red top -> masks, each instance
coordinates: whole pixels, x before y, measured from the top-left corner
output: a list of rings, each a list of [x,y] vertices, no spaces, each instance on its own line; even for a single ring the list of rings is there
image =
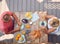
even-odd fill
[[[5,32],[3,33],[7,33],[13,30],[14,28],[14,24],[13,20],[11,16],[12,16],[12,12],[8,11],[4,12],[0,15],[0,31]],[[10,15],[10,20],[7,22],[5,22],[2,20],[4,15],[6,15],[6,14]]]

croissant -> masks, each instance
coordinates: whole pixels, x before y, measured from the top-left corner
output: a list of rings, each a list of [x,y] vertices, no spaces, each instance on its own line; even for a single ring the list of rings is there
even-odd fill
[[[30,34],[32,38],[36,39],[41,37],[41,34],[40,30],[33,30]]]

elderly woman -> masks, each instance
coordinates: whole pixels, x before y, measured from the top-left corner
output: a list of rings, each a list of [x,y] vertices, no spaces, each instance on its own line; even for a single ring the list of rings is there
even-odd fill
[[[4,33],[2,34],[6,34],[14,32],[20,29],[21,22],[20,24],[20,22],[15,14],[9,11],[5,11],[5,13],[4,11],[0,17],[0,31]],[[16,21],[18,25],[17,30],[14,30],[14,21]]]

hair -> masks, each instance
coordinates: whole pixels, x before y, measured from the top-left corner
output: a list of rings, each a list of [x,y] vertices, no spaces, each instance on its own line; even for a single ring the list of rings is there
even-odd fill
[[[50,25],[53,27],[58,27],[59,25],[59,19],[55,18],[54,18],[50,21]]]
[[[6,13],[3,17],[4,22],[8,22],[10,20],[10,16],[7,14]]]

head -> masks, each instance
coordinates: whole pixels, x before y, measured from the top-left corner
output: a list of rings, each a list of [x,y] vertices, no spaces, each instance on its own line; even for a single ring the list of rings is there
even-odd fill
[[[10,20],[10,16],[7,14],[6,13],[3,17],[4,22],[8,22]]]
[[[58,27],[59,25],[59,19],[55,17],[54,16],[50,22],[50,25],[53,27]]]

